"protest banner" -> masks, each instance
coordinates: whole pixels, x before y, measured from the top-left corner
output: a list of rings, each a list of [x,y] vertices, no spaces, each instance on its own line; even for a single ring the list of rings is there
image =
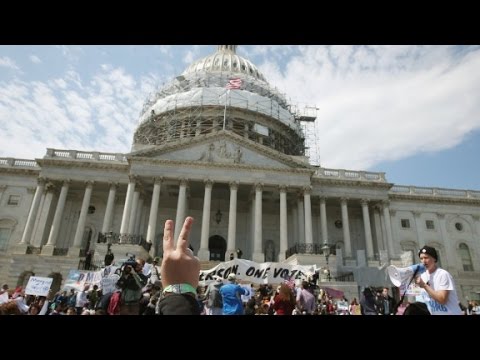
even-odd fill
[[[42,277],[30,276],[29,280],[25,289],[25,294],[28,295],[44,296],[48,296],[49,291],[54,278]]]
[[[213,276],[217,275],[226,280],[230,273],[235,273],[237,280],[257,284],[276,284],[283,283],[287,279],[305,280],[309,276],[314,274],[316,270],[316,265],[294,265],[272,262],[258,263],[248,260],[235,258],[236,259],[221,263],[209,270],[200,271],[199,283],[203,285],[206,285],[213,281]]]

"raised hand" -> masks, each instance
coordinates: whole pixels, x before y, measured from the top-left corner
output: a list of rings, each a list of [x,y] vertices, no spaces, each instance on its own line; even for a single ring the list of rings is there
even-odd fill
[[[189,237],[192,225],[195,220],[191,217],[186,217],[175,248],[173,234],[174,224],[172,220],[166,220],[164,229],[163,248],[163,259],[161,267],[161,279],[163,288],[175,284],[182,284],[186,283],[192,285],[195,289],[198,285],[200,267],[200,262],[194,255],[191,249],[189,249]]]

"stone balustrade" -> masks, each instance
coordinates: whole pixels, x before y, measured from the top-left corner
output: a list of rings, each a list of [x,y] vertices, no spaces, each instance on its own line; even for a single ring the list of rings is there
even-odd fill
[[[420,187],[395,185],[390,190],[390,194],[411,195],[439,197],[469,198],[470,199],[480,199],[480,191],[449,189]]]
[[[13,167],[38,167],[38,165],[35,160],[24,159],[6,158],[0,158],[0,165],[5,165]]]
[[[365,181],[382,182],[386,182],[385,172],[378,172],[356,171],[341,169],[336,169],[320,168],[316,171],[315,175],[322,178],[336,178],[344,180],[358,180]]]
[[[67,150],[47,148],[47,152],[44,158],[64,158],[68,159],[89,160],[106,161],[127,162],[125,155],[121,153],[103,153],[94,151],[90,152],[74,150]]]

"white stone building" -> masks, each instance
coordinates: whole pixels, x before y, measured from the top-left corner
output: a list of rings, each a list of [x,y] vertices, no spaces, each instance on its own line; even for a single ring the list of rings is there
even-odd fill
[[[236,54],[236,46],[223,45],[213,54],[197,61],[147,101],[133,140],[131,152],[126,154],[49,149],[43,158],[32,160],[0,158],[0,280],[13,286],[25,284],[31,274],[54,277],[54,290],[58,289],[70,269],[77,269],[87,250],[94,250],[93,264],[101,264],[109,242],[117,260],[123,258],[127,252],[145,258],[161,254],[161,241],[165,219],[174,219],[176,237],[186,215],[196,218],[191,240],[194,251],[206,267],[225,259],[240,248],[245,258],[257,261],[284,261],[318,265],[329,269],[337,287],[346,279],[355,288],[378,282],[379,267],[388,263],[404,266],[417,261],[417,250],[426,243],[438,249],[441,266],[453,274],[461,300],[478,297],[480,287],[480,192],[448,189],[409,187],[388,183],[384,173],[321,168],[310,164],[305,156],[305,136],[299,122],[314,119],[293,114],[284,97],[271,87],[254,64]],[[226,84],[233,88],[226,92]]]

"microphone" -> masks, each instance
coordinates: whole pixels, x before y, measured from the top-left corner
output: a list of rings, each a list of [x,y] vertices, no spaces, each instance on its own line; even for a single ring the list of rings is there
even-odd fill
[[[419,271],[420,269],[420,264],[418,264],[415,268],[415,270],[413,274],[412,279],[413,280]]]
[[[421,271],[422,274],[425,270],[426,270],[424,265],[420,263],[421,264],[418,264],[414,265],[415,269],[411,278],[407,285],[406,284],[405,290],[402,296],[399,301],[394,308],[394,312],[392,313],[396,314],[397,311],[399,306],[402,304],[409,287],[412,282],[415,278],[417,274]]]

